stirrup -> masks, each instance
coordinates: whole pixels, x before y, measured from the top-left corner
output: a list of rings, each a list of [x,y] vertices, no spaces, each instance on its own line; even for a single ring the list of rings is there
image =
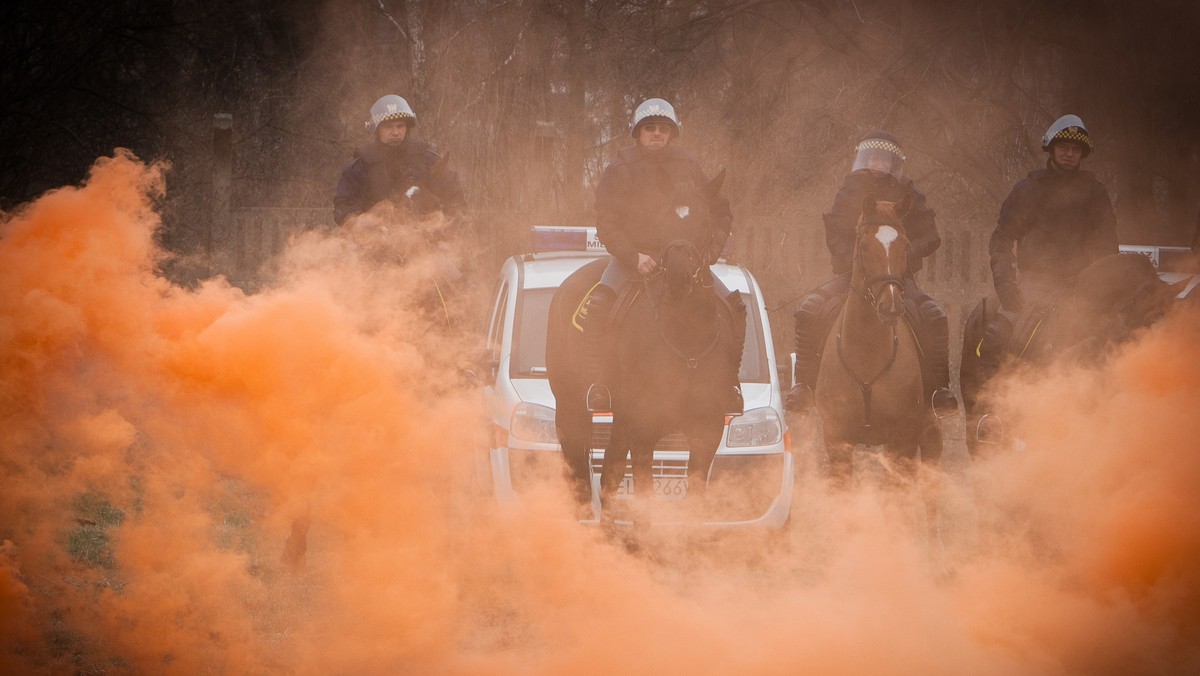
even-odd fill
[[[725,415],[729,417],[736,417],[744,414],[744,399],[741,390],[740,385],[736,385],[731,388],[731,392],[728,400]]]
[[[936,390],[932,393],[931,398],[932,407],[935,414],[940,418],[957,413],[958,409],[958,401],[952,391],[944,387]]]
[[[1005,433],[1003,421],[997,416],[993,414],[984,414],[977,423],[975,433],[977,441],[980,443],[993,445],[1002,443]]]
[[[611,393],[606,385],[599,383],[593,383],[589,388],[586,394],[586,403],[588,411],[592,413],[611,412],[612,408],[611,397]]]

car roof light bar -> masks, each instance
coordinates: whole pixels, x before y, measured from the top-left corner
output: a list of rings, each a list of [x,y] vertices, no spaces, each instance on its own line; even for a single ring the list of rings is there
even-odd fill
[[[571,251],[604,253],[606,250],[596,237],[596,228],[592,227],[572,226],[531,226],[531,250],[535,252],[566,251]]]

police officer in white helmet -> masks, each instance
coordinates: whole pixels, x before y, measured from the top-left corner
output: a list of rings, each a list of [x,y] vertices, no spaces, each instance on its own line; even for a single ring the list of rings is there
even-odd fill
[[[923,266],[923,259],[933,254],[941,246],[934,211],[927,204],[926,198],[904,171],[908,158],[898,138],[887,130],[875,130],[865,135],[857,145],[851,171],[842,182],[830,211],[822,215],[834,278],[807,293],[794,313],[795,383],[785,400],[789,410],[805,412],[814,406],[813,390],[816,383],[825,342],[840,308],[850,291],[850,277],[858,224],[864,199],[871,197],[890,202],[900,202],[907,198],[912,205],[900,216],[909,242],[908,271],[904,278],[904,298],[912,300],[916,309],[915,324],[922,350],[922,369],[928,400],[939,415],[946,415],[957,410],[957,400],[950,388],[949,373],[949,338],[948,319],[941,305],[916,284],[915,275]]]
[[[576,318],[585,335],[584,371],[593,384],[588,393],[587,405],[591,411],[611,411],[610,391],[605,384],[604,364],[609,350],[609,316],[618,292],[628,282],[653,272],[659,263],[655,258],[666,244],[665,235],[654,227],[658,207],[671,196],[664,193],[664,187],[689,184],[699,188],[709,185],[709,181],[695,157],[676,144],[681,125],[673,105],[660,98],[649,98],[636,107],[630,128],[635,144],[620,150],[616,159],[605,168],[596,191],[597,236],[612,256],[600,282],[585,300]],[[714,194],[710,196],[709,263],[717,260],[731,232],[732,216],[727,199]],[[745,307],[739,294],[731,292],[713,275],[713,291],[730,304],[736,325],[733,329],[735,335],[745,335]],[[740,367],[740,340],[730,381],[726,407],[729,414],[741,414],[743,405],[737,372]]]
[[[1064,115],[1051,124],[1043,136],[1041,146],[1048,155],[1046,167],[1033,171],[1015,185],[1001,207],[998,223],[990,240],[990,262],[995,289],[1001,304],[1000,312],[989,324],[979,351],[985,373],[995,372],[999,365],[1018,318],[1024,313],[1038,311],[1061,290],[1072,286],[1077,275],[1092,262],[1119,251],[1114,211],[1107,191],[1094,174],[1080,167],[1094,149],[1093,139],[1083,121],[1077,115]]]
[[[436,210],[454,218],[462,215],[465,205],[463,190],[455,172],[447,166],[442,157],[421,140],[414,138],[413,131],[417,124],[417,116],[407,101],[398,95],[390,94],[377,99],[364,126],[372,133],[372,140],[356,149],[355,158],[342,172],[334,196],[334,217],[337,224],[342,225],[353,215],[368,211],[379,202],[387,200],[403,205],[421,215]]]

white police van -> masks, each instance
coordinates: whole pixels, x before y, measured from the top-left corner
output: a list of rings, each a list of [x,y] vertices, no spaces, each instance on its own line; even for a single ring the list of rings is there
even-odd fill
[[[511,257],[500,267],[486,327],[483,401],[488,427],[488,451],[476,459],[476,475],[501,503],[518,503],[523,493],[565,469],[555,430],[555,401],[548,382],[545,357],[548,309],[557,288],[573,271],[607,253],[595,237],[595,228],[533,227],[534,252]],[[720,528],[748,526],[780,527],[788,520],[793,490],[793,461],[768,316],[759,285],[747,269],[721,261],[712,268],[729,289],[742,291],[748,310],[747,333],[740,377],[745,404],[743,415],[729,419],[710,473],[707,514],[698,524],[693,517],[679,517],[689,525]],[[654,469],[656,496],[660,504],[687,496],[687,441],[678,433],[661,439],[655,451]],[[603,457],[603,431],[611,425],[611,416],[595,416],[597,435],[591,457],[593,496],[598,493],[599,470]],[[655,525],[675,525],[669,518],[655,521]],[[593,518],[599,508],[593,497]],[[628,475],[622,493],[629,487]]]

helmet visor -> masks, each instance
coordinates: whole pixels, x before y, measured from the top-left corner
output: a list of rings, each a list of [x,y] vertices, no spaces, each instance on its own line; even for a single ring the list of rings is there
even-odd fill
[[[880,173],[888,173],[899,179],[903,177],[905,157],[897,146],[885,141],[869,140],[859,144],[851,172],[855,172],[866,169]]]
[[[651,125],[658,125],[661,127],[668,127],[672,137],[677,136],[679,132],[678,126],[675,121],[667,117],[654,115],[645,117],[638,121],[634,127],[633,134],[636,137],[642,128]]]

